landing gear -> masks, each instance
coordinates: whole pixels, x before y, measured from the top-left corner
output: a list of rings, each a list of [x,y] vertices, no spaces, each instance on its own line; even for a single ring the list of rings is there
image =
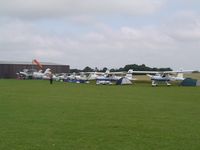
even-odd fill
[[[158,85],[153,79],[152,82],[152,87],[158,86]]]
[[[171,85],[167,80],[166,82],[167,86],[171,86]]]
[[[158,86],[159,81],[158,81],[152,80],[152,87],[154,87]],[[165,82],[167,86],[171,86],[171,85],[168,81],[164,81],[164,84]],[[163,81],[161,81],[159,82],[163,83]]]

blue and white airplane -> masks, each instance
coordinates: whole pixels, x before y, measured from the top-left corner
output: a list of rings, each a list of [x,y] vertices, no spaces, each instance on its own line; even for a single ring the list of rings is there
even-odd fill
[[[132,73],[135,74],[146,74],[149,78],[150,76],[150,78],[152,82],[152,86],[158,86],[158,83],[162,82],[166,83],[167,87],[168,86],[172,85],[168,82],[173,81],[183,81],[185,79],[183,75],[185,74],[183,73],[191,73],[195,70],[188,70],[172,71],[165,71],[161,72],[157,71],[135,71],[131,70]]]
[[[96,83],[99,84],[113,84],[111,83],[117,81],[123,77],[125,77],[130,80],[133,81],[131,80],[135,80],[135,77],[134,79],[131,71],[130,69],[128,72],[111,72],[108,70],[105,72],[90,72],[89,77],[88,75],[88,80],[96,80]]]

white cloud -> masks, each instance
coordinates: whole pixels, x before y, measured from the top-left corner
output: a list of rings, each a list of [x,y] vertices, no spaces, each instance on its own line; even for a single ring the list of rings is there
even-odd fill
[[[159,24],[153,21],[146,21],[147,17],[143,16],[140,25],[136,25],[131,21],[138,17],[126,15],[142,15],[152,13],[159,10],[162,6],[164,1],[152,0],[131,1],[127,0],[123,1],[110,0],[94,1],[96,0],[76,1],[63,0],[57,1],[29,1],[30,3],[24,0],[13,0],[11,4],[10,1],[0,2],[0,59],[13,60],[22,60],[27,61],[36,58],[42,61],[48,61],[72,65],[72,67],[83,67],[87,65],[94,67],[120,67],[126,64],[131,63],[145,64],[157,67],[171,67],[176,68],[183,67],[187,69],[193,69],[198,66],[198,60],[200,45],[200,20],[199,13],[191,10],[185,10],[177,11],[166,18],[155,18],[163,21]],[[122,17],[111,17],[113,14],[127,16],[122,20]],[[32,17],[40,20],[24,20],[23,17],[29,18]],[[56,19],[48,20],[50,17],[61,17]],[[103,16],[108,13],[100,20],[97,15]],[[184,61],[190,58],[190,63]],[[61,18],[68,15],[68,18]],[[41,26],[41,20],[44,21]],[[13,18],[12,17],[18,18],[18,20]],[[2,16],[9,16],[8,18]],[[129,19],[127,22],[126,17]]]
[[[111,14],[116,15],[124,15],[122,14],[131,15],[137,15],[150,14],[155,12],[161,8],[162,7],[165,0],[139,0],[141,1],[125,0],[122,1],[118,0],[64,0],[42,0],[44,1],[38,0],[8,0],[6,1],[1,1],[0,4],[0,15],[3,16],[17,17],[34,18],[57,17],[69,16],[74,15],[103,15],[103,14],[107,15]]]
[[[143,63],[158,66],[170,66],[169,60],[176,63],[177,66],[181,65],[185,60],[187,56],[191,56],[192,53],[197,53],[197,50],[200,49],[200,44],[194,44],[194,38],[196,39],[196,43],[200,43],[199,34],[199,24],[194,24],[191,30],[188,29],[186,25],[176,30],[173,29],[174,24],[168,24],[168,27],[165,26],[161,28],[147,26],[138,28],[126,26],[123,26],[116,30],[111,30],[112,28],[102,26],[101,32],[94,31],[80,34],[77,36],[72,37],[67,35],[63,36],[55,35],[53,36],[49,33],[42,32],[30,23],[26,23],[18,21],[2,24],[0,30],[0,54],[5,59],[15,58],[17,60],[32,60],[32,58],[37,58],[43,61],[50,61],[67,64],[68,63],[79,67],[83,67],[87,65],[94,66],[101,66],[99,67],[108,66],[117,67],[129,63]],[[180,62],[176,62],[177,57],[179,58]],[[194,59],[199,56],[193,55]],[[182,39],[184,39],[188,42],[183,42]],[[174,55],[178,53],[178,56]]]
[[[163,27],[163,31],[164,29],[166,33],[167,31],[167,34],[176,40],[180,42],[188,43],[193,42],[199,42],[200,40],[200,18],[199,14],[193,11],[180,11],[176,13],[175,13],[173,17],[172,17],[167,21],[166,21],[164,26]]]

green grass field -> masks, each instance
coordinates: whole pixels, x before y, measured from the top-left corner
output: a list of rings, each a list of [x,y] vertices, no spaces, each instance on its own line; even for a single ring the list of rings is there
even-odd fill
[[[166,87],[168,86],[153,87],[149,84],[142,83],[131,86],[102,86],[104,85],[97,86],[93,84],[74,84],[55,82],[51,86],[48,81],[20,80],[0,80],[0,149],[3,150],[200,150],[200,87],[182,87],[176,86]]]

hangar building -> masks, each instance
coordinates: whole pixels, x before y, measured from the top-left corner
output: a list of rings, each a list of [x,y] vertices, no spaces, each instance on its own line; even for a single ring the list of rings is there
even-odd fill
[[[15,78],[17,77],[16,73],[20,71],[23,71],[23,69],[35,69],[39,70],[38,66],[34,64],[31,63],[33,62],[25,62],[17,61],[19,62],[9,61],[0,61],[0,78]],[[48,62],[41,62],[42,66],[43,66],[43,70],[47,70],[45,69],[49,68],[51,69],[53,73],[69,73],[70,69],[70,66],[68,65],[57,64]]]

